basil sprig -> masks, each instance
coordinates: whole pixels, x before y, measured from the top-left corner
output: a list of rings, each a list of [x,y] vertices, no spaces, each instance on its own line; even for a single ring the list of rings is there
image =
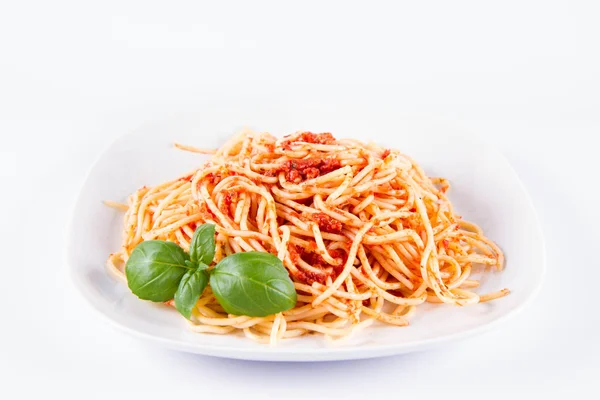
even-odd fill
[[[154,240],[140,242],[132,252],[126,264],[125,270],[129,287],[133,293],[141,299],[157,302],[163,302],[174,299],[176,309],[184,316],[189,319],[196,303],[209,282],[215,296],[225,311],[231,314],[261,317],[288,310],[296,306],[297,296],[294,285],[282,263],[277,257],[269,253],[257,252],[237,253],[224,258],[212,269],[208,269],[215,255],[215,226],[211,224],[203,224],[196,229],[191,242],[189,254],[173,242]]]

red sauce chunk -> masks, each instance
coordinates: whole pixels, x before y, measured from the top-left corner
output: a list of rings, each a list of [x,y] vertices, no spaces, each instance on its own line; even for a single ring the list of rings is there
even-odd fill
[[[294,169],[288,169],[286,176],[286,179],[289,181],[293,182],[300,181],[302,180],[302,176],[300,172]]]
[[[316,144],[333,144],[336,140],[331,133],[322,133],[302,132],[299,136],[293,139],[288,139],[282,143],[282,147],[287,150],[291,150],[291,144],[295,142],[300,142]]]
[[[289,250],[290,257],[292,262],[295,264],[297,264],[300,257],[300,255],[298,251],[298,247],[295,245],[290,245],[288,250]]]
[[[343,267],[347,260],[347,252],[341,249],[330,250],[329,253],[332,257],[340,261],[337,265],[331,265],[326,263],[320,255],[316,253],[316,245],[312,241],[308,248],[304,248],[296,245],[290,245],[289,250],[292,261],[297,264],[299,259],[301,259],[310,265],[316,268],[323,269],[323,273],[319,274],[309,271],[300,269],[293,275],[297,280],[311,284],[314,282],[325,283],[327,277],[330,276],[335,279],[343,269]],[[334,269],[333,272],[324,270],[330,268]]]
[[[326,174],[340,168],[341,166],[341,162],[337,159],[331,158],[327,158],[322,160],[322,164],[319,166],[319,170],[322,174]]]
[[[280,169],[286,173],[286,179],[291,182],[300,182],[304,180],[315,178],[333,171],[341,167],[341,163],[338,159],[330,158],[310,158],[306,159],[297,159],[287,160]]]
[[[312,167],[310,167],[306,169],[305,168],[304,173],[306,179],[313,179],[319,176],[320,174],[320,170],[316,168]]]
[[[215,216],[212,212],[208,207],[205,202],[201,202],[199,208],[199,213],[205,221],[206,220],[214,220]]]
[[[236,176],[240,175],[236,172],[224,168],[219,171],[215,173],[211,173],[206,175],[205,179],[209,181],[211,184],[215,185],[217,184],[225,178],[231,176]]]
[[[234,201],[237,201],[237,192],[227,191],[224,194],[223,201],[220,208],[222,212],[226,214],[226,215],[230,215],[231,206]]]
[[[293,274],[293,276],[297,281],[306,283],[310,285],[315,282],[322,283],[320,284],[325,284],[326,280],[326,276],[317,274],[311,271],[307,271],[298,269]]]
[[[227,207],[229,207],[232,203],[232,193],[228,191],[226,191],[224,197],[224,202]]]
[[[303,132],[296,140],[298,141],[317,144],[333,144],[336,140],[331,133],[319,133],[317,134],[309,132]]]
[[[319,228],[325,232],[334,233],[340,233],[343,228],[343,223],[335,219],[324,213],[315,213],[311,215],[311,219],[318,224]]]

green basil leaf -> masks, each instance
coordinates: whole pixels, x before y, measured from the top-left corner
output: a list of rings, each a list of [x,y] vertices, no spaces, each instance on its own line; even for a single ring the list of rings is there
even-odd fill
[[[190,246],[190,258],[193,263],[203,263],[209,266],[212,262],[215,254],[215,224],[201,224],[195,231]]]
[[[135,247],[127,261],[125,269],[128,285],[132,292],[141,299],[162,302],[172,299],[184,274],[189,270],[185,263],[190,257],[180,246],[172,242],[156,240],[142,242]]]
[[[210,276],[210,285],[217,299],[226,312],[236,315],[243,315],[259,317],[270,315],[293,308],[297,300],[297,295],[294,285],[282,263],[277,257],[269,253],[259,252],[246,252],[231,255],[220,261],[212,270]]]
[[[208,272],[206,270],[207,266],[202,264],[201,267],[195,270],[190,270],[184,275],[174,296],[175,304],[176,309],[184,316],[189,319],[193,308],[207,285],[209,278]]]

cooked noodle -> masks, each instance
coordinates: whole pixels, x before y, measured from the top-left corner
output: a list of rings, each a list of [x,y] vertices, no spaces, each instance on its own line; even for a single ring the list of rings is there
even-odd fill
[[[249,338],[267,343],[317,332],[337,339],[376,321],[404,327],[417,307],[425,302],[444,303],[462,306],[491,300],[508,294],[508,289],[480,296],[466,289],[478,286],[478,281],[469,278],[472,270],[482,265],[503,268],[503,253],[477,226],[461,219],[446,196],[449,185],[444,178],[429,178],[411,158],[397,151],[348,139],[337,140],[330,134],[298,133],[279,139],[267,134],[257,134],[246,131],[234,137],[215,151],[180,145],[180,149],[202,153],[214,153],[209,161],[192,173],[153,187],[142,187],[127,199],[122,249],[109,257],[109,268],[124,279],[124,265],[135,246],[144,240],[156,239],[172,241],[187,249],[197,225],[215,223],[217,247],[213,265],[232,253],[251,251],[271,252],[281,259],[295,284],[299,300],[294,309],[266,317],[226,315],[208,286],[194,308],[190,322],[193,331],[220,334],[242,331]],[[107,204],[120,209],[123,205],[112,202]]]

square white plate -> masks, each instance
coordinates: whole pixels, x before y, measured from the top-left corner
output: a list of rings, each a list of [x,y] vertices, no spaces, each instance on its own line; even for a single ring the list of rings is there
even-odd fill
[[[397,118],[362,120],[322,116],[304,118],[300,125],[287,115],[259,115],[230,110],[174,117],[167,121],[148,125],[120,138],[107,149],[92,168],[75,205],[68,237],[67,254],[71,275],[81,294],[101,316],[126,332],[163,346],[201,354],[255,360],[312,361],[368,358],[419,350],[484,331],[513,315],[532,299],[539,290],[545,270],[545,255],[543,239],[534,209],[519,179],[506,160],[494,149],[473,136],[447,125],[421,118]],[[508,287],[512,294],[499,300],[461,308],[445,305],[422,305],[408,327],[372,326],[341,342],[331,342],[318,335],[281,341],[276,347],[255,343],[243,336],[200,334],[189,332],[183,319],[174,309],[138,300],[124,284],[111,277],[105,269],[106,257],[120,247],[123,214],[101,204],[104,199],[124,201],[129,194],[144,185],[154,185],[198,167],[206,157],[174,149],[173,141],[204,147],[217,147],[245,124],[256,130],[267,131],[278,136],[301,130],[332,132],[336,136],[372,140],[389,147],[396,148],[416,159],[430,176],[443,176],[451,181],[450,199],[463,217],[480,225],[488,237],[496,241],[506,253],[506,270],[482,275],[482,286],[476,291],[483,293]]]

